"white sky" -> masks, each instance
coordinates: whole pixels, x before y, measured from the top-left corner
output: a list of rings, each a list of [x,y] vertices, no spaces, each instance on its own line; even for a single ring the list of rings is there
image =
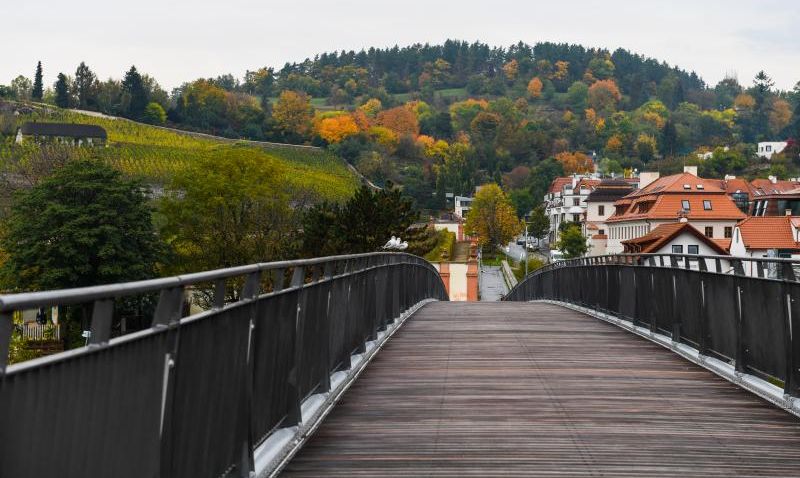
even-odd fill
[[[7,84],[20,73],[32,79],[37,59],[43,61],[46,85],[51,85],[60,70],[72,75],[80,61],[84,61],[102,78],[120,78],[131,64],[154,77],[168,90],[186,81],[229,73],[241,78],[246,70],[265,66],[281,67],[286,61],[298,61],[324,51],[422,43],[439,43],[449,38],[507,46],[520,40],[533,44],[538,41],[569,42],[615,50],[619,46],[694,71],[712,85],[729,73],[736,73],[743,85],[749,85],[757,70],[764,69],[781,89],[791,89],[800,79],[800,0],[556,0],[543,1],[409,0],[390,2],[355,0],[143,0],[122,2],[105,0],[42,0],[14,2],[1,8],[0,44],[5,46],[0,65],[0,83]]]

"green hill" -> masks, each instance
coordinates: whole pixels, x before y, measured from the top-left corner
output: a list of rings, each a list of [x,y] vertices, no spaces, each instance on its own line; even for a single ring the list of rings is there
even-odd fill
[[[359,180],[348,168],[344,161],[327,151],[317,148],[231,140],[147,125],[124,119],[91,115],[50,107],[34,107],[33,112],[17,115],[6,114],[4,128],[7,134],[3,139],[0,149],[0,159],[6,166],[9,162],[22,161],[40,147],[34,144],[14,145],[13,132],[25,121],[65,122],[100,125],[108,132],[108,142],[105,148],[74,148],[71,152],[77,157],[96,157],[102,159],[127,174],[141,177],[154,184],[163,184],[169,181],[173,174],[194,160],[203,157],[213,157],[222,161],[235,155],[247,155],[268,161],[274,161],[282,180],[300,190],[316,192],[322,199],[339,200],[349,197],[358,185]]]

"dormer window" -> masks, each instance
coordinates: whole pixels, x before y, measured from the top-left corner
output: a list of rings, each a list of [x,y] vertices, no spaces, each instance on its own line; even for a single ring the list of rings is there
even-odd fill
[[[704,190],[704,185],[702,184],[697,184],[696,187],[699,190]]]
[[[689,190],[691,189],[691,185],[689,184],[684,184],[683,187],[685,190]]]

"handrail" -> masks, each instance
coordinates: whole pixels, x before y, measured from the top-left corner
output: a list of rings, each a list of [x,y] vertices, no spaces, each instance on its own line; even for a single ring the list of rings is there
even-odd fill
[[[0,451],[0,476],[249,476],[254,469],[254,449],[280,429],[296,427],[303,419],[302,404],[310,395],[330,392],[333,373],[351,369],[351,356],[360,354],[403,314],[430,300],[447,300],[446,288],[434,266],[423,259],[406,253],[370,253],[247,265],[153,280],[53,291],[0,295]],[[90,313],[91,333],[86,346],[6,367],[15,310],[84,304]],[[149,328],[111,339],[119,299],[158,293]],[[211,298],[205,310],[192,312],[186,305],[201,288]],[[40,459],[40,445],[48,448],[48,460]]]

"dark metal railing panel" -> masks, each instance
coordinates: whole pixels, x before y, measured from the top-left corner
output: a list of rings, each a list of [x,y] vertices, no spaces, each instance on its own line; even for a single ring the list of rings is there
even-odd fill
[[[92,311],[92,345],[5,368],[7,354],[0,361],[0,476],[216,476],[227,475],[248,476],[253,467],[253,448],[278,427],[293,425],[300,420],[300,402],[309,394],[329,389],[331,372],[349,367],[350,353],[364,349],[367,341],[404,311],[427,299],[447,300],[443,283],[432,265],[412,255],[380,253],[255,265],[149,281],[72,290],[0,296],[0,349],[7,349],[13,310],[78,303]],[[159,295],[152,328],[108,340],[114,303],[121,298],[147,293]],[[187,298],[205,286],[210,310],[185,318]],[[39,458],[44,445],[48,459]]]
[[[632,323],[696,348],[703,355],[714,356],[733,364],[738,372],[753,374],[773,383],[783,383],[786,393],[796,397],[800,391],[800,341],[793,338],[800,325],[800,288],[795,271],[799,262],[782,259],[755,259],[718,256],[652,255],[605,256],[584,260],[563,261],[538,270],[519,283],[504,299],[519,301],[546,299],[563,301],[613,314]]]
[[[126,477],[159,476],[161,449],[160,431],[162,404],[162,388],[166,371],[165,357],[171,348],[167,329],[123,342],[114,347],[96,348],[82,354],[70,354],[66,359],[49,362],[26,373],[18,373],[5,376],[0,383],[0,476],[7,477],[81,476],[105,476]]]

